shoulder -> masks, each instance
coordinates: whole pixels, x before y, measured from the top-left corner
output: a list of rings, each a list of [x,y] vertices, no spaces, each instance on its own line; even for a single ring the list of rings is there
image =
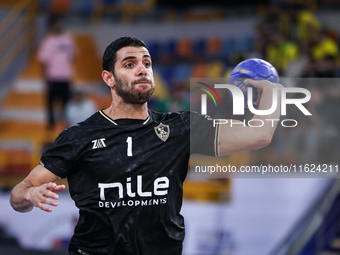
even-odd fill
[[[158,122],[167,122],[176,123],[185,127],[185,129],[189,130],[191,125],[195,125],[195,126],[206,122],[207,120],[211,120],[211,118],[210,117],[206,115],[202,115],[194,111],[181,111],[173,112],[161,113],[153,111],[149,111],[149,112],[152,117],[153,121]]]
[[[73,125],[65,129],[64,131],[68,133],[75,133],[80,131],[81,130],[92,129],[103,125],[103,119],[99,112],[95,112],[95,113],[85,120],[76,124]]]
[[[188,120],[197,118],[208,119],[212,119],[207,115],[203,115],[195,111],[190,111],[186,110],[188,111],[182,111],[172,112],[162,113],[151,111],[154,114],[153,117],[155,120],[158,119],[163,120],[175,118],[179,118],[184,119],[182,120],[188,119]]]
[[[84,143],[88,142],[88,140],[97,135],[105,131],[108,127],[107,123],[100,116],[99,112],[96,112],[86,120],[70,126],[61,132],[55,141],[58,145],[60,143],[64,144],[66,143],[71,145],[69,146],[78,146]]]
[[[149,110],[149,113],[155,121],[162,121],[177,118],[189,118],[191,114],[192,115],[200,115],[196,112],[192,111],[184,111],[168,112],[164,113],[158,112],[151,110]]]
[[[185,124],[189,122],[191,113],[196,113],[189,111],[182,111],[170,112],[162,113],[150,110],[149,109],[149,113],[154,121],[159,122],[171,121],[174,122],[181,122]]]

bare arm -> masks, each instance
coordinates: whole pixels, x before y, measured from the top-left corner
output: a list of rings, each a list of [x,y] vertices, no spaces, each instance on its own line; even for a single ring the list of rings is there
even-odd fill
[[[56,200],[60,197],[55,192],[61,191],[65,189],[65,185],[57,185],[55,182],[60,178],[54,174],[44,167],[38,164],[31,172],[23,181],[14,187],[11,193],[10,202],[14,210],[21,212],[28,212],[32,210],[34,206],[35,206],[47,212],[51,212],[52,209],[45,205],[56,206],[59,204],[55,201],[48,198],[51,198]]]
[[[260,148],[268,145],[271,141],[277,125],[277,121],[280,117],[280,108],[281,104],[280,99],[280,89],[282,85],[263,80],[259,81],[248,79],[245,81],[246,85],[252,86],[258,89],[258,100],[259,110],[266,110],[270,108],[272,104],[272,94],[273,88],[278,88],[278,104],[276,109],[271,115],[254,115],[253,119],[262,120],[265,124],[261,127],[255,127],[245,126],[239,121],[233,120],[232,123],[240,123],[233,125],[225,124],[220,126],[220,155],[226,155],[243,151]],[[264,119],[277,119],[274,121],[267,121]]]

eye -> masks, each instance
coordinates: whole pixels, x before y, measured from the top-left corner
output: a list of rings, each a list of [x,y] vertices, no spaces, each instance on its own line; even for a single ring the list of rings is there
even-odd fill
[[[151,62],[148,61],[144,63],[144,66],[147,67],[151,67]]]
[[[128,68],[134,67],[133,66],[133,64],[131,63],[126,63],[124,66]]]

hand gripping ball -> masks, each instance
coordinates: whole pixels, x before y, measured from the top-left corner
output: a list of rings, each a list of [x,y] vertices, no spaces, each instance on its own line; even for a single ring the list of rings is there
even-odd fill
[[[245,100],[245,107],[248,108],[248,95],[247,97],[248,91],[248,86],[244,84],[244,79],[248,78],[256,80],[267,80],[275,83],[279,82],[279,76],[275,68],[268,62],[261,59],[256,58],[252,58],[243,61],[236,66],[230,74],[229,83],[236,86],[240,88],[244,94]],[[253,87],[253,104],[255,108],[258,108],[258,105],[256,105],[257,96],[258,94],[257,90]]]

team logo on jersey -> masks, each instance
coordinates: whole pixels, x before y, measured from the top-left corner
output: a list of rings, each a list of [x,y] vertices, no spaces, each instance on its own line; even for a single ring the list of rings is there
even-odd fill
[[[106,147],[106,145],[104,141],[105,141],[105,138],[99,138],[101,139],[97,139],[92,141],[93,145],[92,149],[95,149],[102,148]]]
[[[164,125],[163,123],[160,123],[158,126],[154,127],[155,132],[158,137],[164,142],[168,139],[170,133],[170,129],[168,125]]]

